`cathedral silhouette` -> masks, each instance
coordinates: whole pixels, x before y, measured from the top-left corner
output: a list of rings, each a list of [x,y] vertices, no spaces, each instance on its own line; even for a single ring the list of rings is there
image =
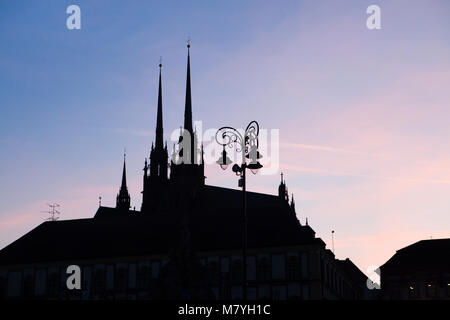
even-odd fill
[[[200,194],[205,184],[203,153],[203,148],[198,149],[198,139],[196,133],[193,129],[192,118],[192,105],[190,71],[190,56],[189,52],[190,46],[188,44],[187,72],[185,106],[184,119],[184,127],[180,134],[180,142],[188,138],[187,144],[189,148],[179,150],[177,154],[172,154],[170,162],[170,178],[168,178],[168,155],[167,142],[163,146],[163,117],[162,98],[161,63],[160,65],[156,133],[155,144],[151,147],[149,167],[145,162],[144,172],[143,195],[141,212],[145,214],[154,214],[174,209],[178,207],[187,207]],[[118,200],[118,207],[121,200],[127,200],[127,197],[122,198],[119,193]],[[179,162],[181,158],[187,160]]]
[[[144,162],[142,205],[139,211],[130,208],[130,195],[127,188],[125,157],[123,165],[122,181],[114,208],[100,206],[93,218],[44,222],[0,251],[0,297],[7,299],[243,299],[242,279],[245,271],[247,276],[247,299],[362,299],[367,297],[366,276],[348,259],[338,260],[308,224],[302,225],[297,217],[293,195],[290,202],[287,187],[282,175],[277,195],[247,192],[248,246],[245,270],[242,261],[242,191],[206,185],[204,173],[203,146],[198,144],[198,139],[192,123],[192,104],[190,70],[190,48],[188,44],[186,91],[183,128],[180,132],[179,144],[187,141],[188,148],[174,148],[170,155],[163,137],[162,64],[159,65],[159,80],[155,142],[151,147],[149,160]],[[68,265],[79,265],[82,271],[82,285],[80,290],[69,290],[66,285]]]

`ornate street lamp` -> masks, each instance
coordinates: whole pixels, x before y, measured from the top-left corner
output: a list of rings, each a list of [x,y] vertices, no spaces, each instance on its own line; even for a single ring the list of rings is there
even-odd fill
[[[223,147],[222,157],[218,159],[216,163],[219,164],[222,169],[225,170],[229,167],[227,166],[232,163],[232,161],[228,156],[225,149],[225,144]]]
[[[246,169],[249,168],[254,175],[263,167],[258,160],[262,158],[262,155],[258,152],[259,143],[258,139],[259,131],[259,125],[256,121],[252,121],[247,127],[243,137],[239,131],[231,127],[223,127],[218,130],[215,137],[218,143],[223,146],[222,154],[217,162],[224,171],[232,162],[226,151],[226,147],[234,148],[236,152],[241,153],[242,157],[241,164],[234,164],[232,170],[236,175],[241,177],[239,181],[239,186],[242,187],[243,193],[243,217],[242,240],[243,281],[243,299],[247,301],[247,265],[246,261],[247,241],[247,224],[246,201]]]

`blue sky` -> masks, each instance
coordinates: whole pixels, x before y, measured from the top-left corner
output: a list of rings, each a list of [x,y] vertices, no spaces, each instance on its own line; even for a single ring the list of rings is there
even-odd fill
[[[0,1],[0,109],[0,248],[6,245],[45,219],[46,202],[60,202],[63,218],[92,217],[97,207],[100,194],[105,205],[113,205],[120,182],[123,148],[127,148],[127,165],[132,204],[139,209],[143,162],[149,152],[155,126],[159,57],[163,56],[163,101],[165,134],[180,127],[183,120],[186,68],[186,39],[192,38],[193,119],[202,120],[205,129],[228,125],[242,127],[255,118],[265,129],[280,129],[280,163],[290,191],[294,193],[301,222],[307,217],[314,229],[328,244],[331,230],[335,229],[337,257],[351,257],[364,272],[367,265],[382,263],[400,247],[424,238],[450,237],[450,118],[448,85],[450,81],[450,5],[448,1],[285,1],[281,2],[243,1]],[[235,176],[212,165],[206,167],[207,183],[236,188]],[[279,174],[249,178],[249,190],[276,193],[279,179]],[[75,3],[81,7],[82,30],[66,29],[66,7]],[[377,3],[381,8],[382,30],[366,29],[366,7]]]

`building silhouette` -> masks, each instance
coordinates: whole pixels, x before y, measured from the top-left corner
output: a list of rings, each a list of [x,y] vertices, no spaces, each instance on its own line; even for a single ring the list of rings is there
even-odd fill
[[[450,300],[450,239],[435,239],[431,240],[422,240],[408,246],[397,251],[384,265],[380,267],[381,273],[381,295],[383,299],[408,300],[424,300],[443,299]]]
[[[239,299],[243,297],[242,282],[244,268],[242,262],[242,191],[206,185],[204,176],[203,147],[198,141],[192,122],[192,104],[190,71],[190,54],[188,45],[186,91],[183,128],[180,132],[179,143],[170,154],[163,138],[163,117],[162,68],[160,64],[155,143],[151,146],[149,159],[144,161],[142,203],[140,211],[130,210],[130,197],[127,187],[125,157],[123,165],[122,181],[114,208],[100,206],[93,218],[45,222],[0,251],[0,297],[10,299]],[[286,182],[282,176],[277,195],[247,192],[248,238],[247,263],[248,299],[361,299],[365,297],[365,277],[350,260],[338,260],[308,224],[302,225],[297,217],[293,195],[289,198]],[[68,290],[66,284],[66,268],[72,264],[79,265],[82,271],[82,290]]]

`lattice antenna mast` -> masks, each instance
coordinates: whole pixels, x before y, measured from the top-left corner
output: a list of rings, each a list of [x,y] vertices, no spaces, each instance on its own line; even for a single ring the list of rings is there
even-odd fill
[[[42,211],[42,212],[50,214],[50,217],[45,221],[55,221],[59,219],[60,211],[56,209],[60,207],[61,206],[57,203],[49,204],[47,202],[47,207],[48,205],[49,209],[48,211]]]

